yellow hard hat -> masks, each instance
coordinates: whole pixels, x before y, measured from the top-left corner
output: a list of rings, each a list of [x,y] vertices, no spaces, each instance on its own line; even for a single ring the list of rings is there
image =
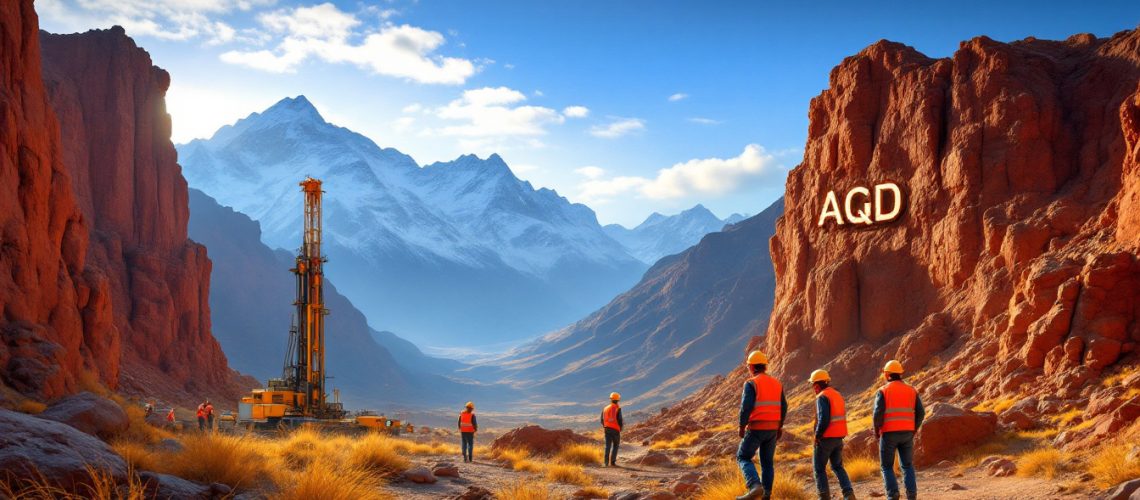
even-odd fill
[[[465,407],[468,408],[474,409],[475,406],[473,402],[470,401],[466,403]]]
[[[895,374],[902,374],[904,371],[902,364],[898,361],[892,359],[886,363],[883,369],[884,373]]]
[[[826,370],[818,369],[812,372],[810,376],[810,383],[823,382],[830,382],[831,379],[829,374]]]
[[[761,351],[757,350],[758,351],[752,351],[748,356],[747,360],[747,364],[752,365],[760,364],[764,365],[768,365],[768,359]]]
[[[610,395],[610,399],[613,400],[620,400],[620,394],[616,392],[612,392]]]

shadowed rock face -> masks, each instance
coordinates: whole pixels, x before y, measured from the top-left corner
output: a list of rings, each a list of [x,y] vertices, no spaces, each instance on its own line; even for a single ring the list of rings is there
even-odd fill
[[[933,60],[904,45],[882,41],[845,60],[831,72],[830,87],[812,101],[805,161],[788,175],[784,213],[770,247],[777,277],[776,302],[763,347],[787,386],[803,382],[813,368],[828,368],[840,389],[860,390],[872,384],[885,360],[898,357],[904,364],[921,391],[942,382],[937,399],[973,404],[1000,397],[1040,398],[1040,408],[1072,405],[1098,391],[1116,390],[1088,382],[1136,360],[1140,330],[1140,266],[1135,255],[1140,244],[1140,183],[1138,177],[1140,34],[1132,30],[1104,40],[1081,34],[1061,42],[1030,39],[1005,45],[983,37],[964,42],[952,58]],[[888,181],[897,183],[905,192],[905,210],[900,220],[880,227],[818,226],[824,195]],[[733,411],[745,373],[737,368],[728,378],[672,411],[684,412],[715,398],[721,411]],[[1119,400],[1089,417],[1109,419]]]
[[[187,193],[169,136],[171,123],[162,101],[170,79],[119,28],[76,35],[39,35],[32,1],[5,2],[0,12],[4,40],[0,49],[0,117],[3,133],[0,142],[0,226],[4,240],[0,252],[0,376],[6,384],[26,394],[48,399],[70,393],[92,380],[129,392],[156,394],[175,401],[187,401],[205,395],[228,398],[237,396],[237,378],[210,333],[207,299],[210,264],[204,248],[186,239]]]

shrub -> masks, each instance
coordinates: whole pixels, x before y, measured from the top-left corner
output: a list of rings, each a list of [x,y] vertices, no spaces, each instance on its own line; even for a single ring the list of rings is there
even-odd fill
[[[844,466],[850,480],[854,482],[861,481],[869,478],[878,473],[880,469],[878,461],[867,457],[854,457],[844,460]]]
[[[1130,461],[1125,460],[1130,450],[1130,444],[1118,444],[1104,447],[1090,458],[1088,462],[1088,472],[1093,475],[1096,482],[1101,488],[1108,488],[1125,481],[1140,477],[1140,461]]]
[[[683,448],[691,445],[698,439],[698,433],[693,432],[681,435],[669,441],[661,441],[653,443],[649,448],[654,450],[671,449]]]
[[[51,482],[38,470],[21,477],[8,476],[0,478],[0,498],[27,500],[145,500],[146,493],[139,479],[132,471],[128,471],[128,481],[122,485],[117,484],[109,471],[88,466],[87,471],[89,478],[79,492],[68,491]]]
[[[584,444],[573,444],[563,448],[556,456],[556,460],[566,463],[582,465],[599,464],[603,463],[603,451],[598,445]]]
[[[548,485],[530,480],[520,480],[501,486],[493,491],[496,498],[501,499],[524,500],[551,500],[554,498],[550,493]]]
[[[273,461],[268,458],[274,456],[274,447],[257,438],[228,436],[219,434],[187,435],[182,441],[183,449],[179,452],[171,455],[156,471],[175,475],[182,478],[210,484],[216,482],[228,485],[237,490],[249,489],[264,486],[264,482],[272,479],[274,471]]]
[[[149,444],[157,443],[163,439],[174,437],[170,432],[164,430],[156,427],[148,423],[145,416],[145,409],[135,405],[127,405],[124,409],[129,421],[129,427],[123,432],[118,435],[117,439],[136,443]]]
[[[609,498],[611,495],[609,491],[603,488],[595,486],[585,486],[579,490],[581,494],[575,496],[578,498]]]
[[[745,493],[746,489],[738,468],[734,461],[728,459],[719,461],[709,473],[707,478],[702,484],[696,498],[700,500],[721,500],[738,496]]]
[[[593,483],[593,479],[587,474],[586,474],[581,466],[577,465],[553,463],[545,465],[545,476],[547,480],[552,481],[583,486],[589,485]]]
[[[775,478],[771,495],[773,498],[777,498],[785,500],[810,500],[814,495],[809,494],[802,480],[792,476],[777,473]]]
[[[16,406],[14,410],[19,412],[32,415],[36,415],[43,412],[46,408],[45,403],[30,399],[21,400]]]
[[[683,460],[683,463],[688,466],[696,468],[702,466],[707,462],[708,456],[694,455],[688,457]]]
[[[359,468],[381,476],[386,476],[405,471],[411,466],[410,461],[397,453],[387,440],[369,437],[355,443],[348,455],[348,464],[352,467]]]
[[[125,460],[130,467],[139,470],[155,471],[161,468],[163,454],[153,450],[147,445],[133,441],[118,439],[111,443],[112,449]]]
[[[1038,476],[1050,479],[1054,479],[1058,473],[1064,471],[1065,467],[1069,460],[1068,456],[1060,451],[1052,448],[1046,448],[1032,451],[1025,454],[1018,458],[1017,463],[1017,475],[1024,477],[1031,477]]]
[[[280,490],[273,497],[282,500],[306,500],[318,498],[329,500],[384,500],[393,498],[381,491],[382,481],[364,468],[349,466],[339,466],[333,462],[315,461],[303,470],[293,474],[289,481],[284,481]]]

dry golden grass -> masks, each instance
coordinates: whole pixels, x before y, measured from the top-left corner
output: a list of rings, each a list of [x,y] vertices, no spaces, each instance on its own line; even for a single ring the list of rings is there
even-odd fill
[[[218,434],[186,435],[182,440],[183,449],[179,452],[163,458],[162,465],[156,471],[175,475],[187,479],[209,484],[216,482],[228,485],[237,490],[245,490],[265,486],[266,482],[272,480],[276,468],[272,459],[276,454],[276,447],[267,441],[251,437],[238,437]]]
[[[603,461],[603,449],[597,445],[589,444],[574,444],[565,447],[556,455],[555,459],[564,463],[582,465],[601,464]]]
[[[844,460],[844,467],[851,481],[856,482],[865,480],[877,474],[880,469],[878,461],[874,459],[866,457],[854,457]]]
[[[502,461],[512,465],[516,462],[529,458],[529,451],[524,449],[500,449],[492,452],[492,456],[494,459]]]
[[[708,456],[694,455],[686,458],[683,461],[684,464],[691,467],[702,467],[708,460]]]
[[[610,497],[610,492],[603,488],[595,486],[585,486],[579,490],[580,495],[575,495],[579,498],[598,499],[605,499]]]
[[[117,439],[136,443],[147,444],[152,444],[157,443],[163,439],[172,438],[173,434],[165,430],[156,427],[148,423],[145,416],[145,409],[134,405],[129,405],[123,408],[129,420],[129,426],[127,430],[117,436]]]
[[[143,500],[147,498],[143,486],[133,471],[129,471],[127,483],[119,485],[109,471],[88,467],[87,472],[89,476],[86,482],[79,491],[69,491],[50,481],[39,471],[34,471],[30,474],[18,477],[11,475],[0,477],[0,498],[15,500]]]
[[[1140,371],[1140,365],[1134,365],[1121,369],[1120,372],[1112,375],[1103,379],[1102,383],[1104,387],[1109,387],[1122,384],[1126,378],[1139,371]]]
[[[1058,473],[1064,471],[1066,466],[1070,462],[1070,457],[1058,450],[1050,448],[1046,448],[1028,452],[1017,459],[1017,475],[1024,477],[1043,477],[1049,479],[1054,479]]]
[[[1097,485],[1103,488],[1109,488],[1119,483],[1140,477],[1140,461],[1129,461],[1125,459],[1131,448],[1131,444],[1124,443],[1106,446],[1090,457],[1087,463],[1087,472],[1093,475]]]
[[[1061,426],[1067,426],[1073,422],[1076,418],[1081,417],[1084,413],[1083,409],[1073,408],[1051,418],[1053,422]]]
[[[289,434],[277,444],[277,455],[290,469],[297,470],[303,469],[312,463],[319,461],[327,461],[345,449],[324,436],[317,430],[310,428],[301,428]]]
[[[972,408],[973,411],[984,412],[992,412],[1000,414],[1014,405],[1019,399],[1008,397],[1003,397],[984,401]]]
[[[523,472],[542,472],[543,467],[540,463],[527,459],[523,459],[511,463],[510,465],[513,470]]]
[[[783,474],[776,474],[771,494],[772,498],[784,500],[809,500],[815,496],[810,494],[803,479],[799,477]]]
[[[46,408],[46,404],[30,399],[26,399],[16,404],[14,410],[25,414],[36,415],[43,412]]]
[[[1034,440],[1038,441],[1051,440],[1059,433],[1059,429],[1055,428],[1044,428],[1040,429],[1023,431],[1015,431],[1014,434],[1017,438],[1027,440]]]
[[[447,444],[439,442],[421,443],[399,438],[393,438],[381,435],[377,435],[391,440],[391,445],[396,451],[407,454],[418,455],[460,455],[460,448],[453,444]]]
[[[746,492],[745,485],[736,463],[728,458],[717,462],[702,485],[696,497],[697,500],[722,500],[741,495]]]
[[[726,423],[714,427],[709,431],[716,432],[722,432],[733,431],[737,429],[737,424],[731,423]]]
[[[139,470],[146,470],[150,471],[157,470],[161,465],[161,454],[153,450],[149,445],[127,440],[116,440],[111,443],[112,449],[124,459],[130,467]]]
[[[362,469],[381,476],[389,476],[406,470],[411,467],[411,462],[406,458],[398,454],[396,450],[391,447],[388,439],[377,439],[378,436],[373,435],[364,438],[354,443],[351,450],[347,452],[347,462],[350,467]]]
[[[683,434],[669,441],[661,441],[653,443],[649,448],[655,450],[670,449],[675,449],[687,447],[693,444],[698,438],[698,433],[694,432]]]
[[[495,497],[499,499],[526,500],[553,500],[554,497],[550,494],[549,488],[546,484],[532,480],[525,480],[521,479],[514,482],[503,485],[493,491]]]
[[[586,486],[593,483],[593,478],[585,472],[580,465],[553,463],[544,465],[546,480],[582,486]]]
[[[272,496],[280,500],[307,500],[319,498],[329,500],[387,500],[393,498],[382,491],[383,482],[368,470],[360,467],[343,466],[330,462],[318,461],[313,463],[302,472],[292,475],[289,481],[282,482],[281,489]]]

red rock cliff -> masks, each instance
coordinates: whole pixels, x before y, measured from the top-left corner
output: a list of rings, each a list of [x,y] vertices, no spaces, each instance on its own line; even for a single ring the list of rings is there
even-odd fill
[[[68,167],[79,204],[92,231],[87,261],[101,269],[111,285],[113,325],[123,339],[123,370],[119,378],[125,391],[166,394],[181,390],[197,394],[213,391],[233,380],[224,355],[211,333],[208,302],[210,266],[204,247],[187,239],[188,191],[170,139],[171,120],[165,109],[164,96],[171,80],[168,72],[154,66],[148,54],[127,37],[121,27],[71,35],[41,34],[45,79],[50,100],[60,121],[64,165]]]
[[[901,44],[882,41],[843,61],[831,74],[830,87],[812,101],[804,162],[788,175],[785,211],[770,246],[777,277],[775,308],[763,346],[786,385],[799,389],[813,368],[829,368],[840,388],[857,392],[871,385],[885,360],[898,357],[928,399],[971,406],[1000,398],[1033,401],[1023,410],[1039,414],[1101,401],[1086,413],[1098,423],[1085,432],[1102,435],[1130,420],[1113,414],[1140,403],[1127,397],[1122,387],[1089,382],[1136,363],[1140,328],[1140,169],[1136,166],[1140,150],[1140,33],[1131,31],[1104,40],[1081,34],[1064,41],[1025,40],[1007,44],[981,37],[963,43],[951,59],[931,59]],[[819,222],[826,192],[836,190],[841,206],[849,189],[890,181],[900,185],[905,195],[903,215],[893,223],[860,227]],[[679,406],[676,411],[695,411],[710,398],[734,416],[744,372],[738,368],[723,382]]]
[[[238,395],[237,374],[228,368],[225,357],[210,332],[208,301],[210,262],[203,247],[187,239],[188,195],[170,138],[170,118],[165,111],[164,97],[170,78],[118,28],[75,35],[37,35],[37,21],[30,1],[8,2],[0,13],[4,36],[3,54],[4,163],[0,181],[10,193],[3,197],[4,244],[1,265],[11,271],[0,274],[2,292],[4,345],[0,347],[0,365],[5,383],[20,391],[47,399],[76,390],[90,374],[110,388],[182,402],[204,396],[231,399]]]

